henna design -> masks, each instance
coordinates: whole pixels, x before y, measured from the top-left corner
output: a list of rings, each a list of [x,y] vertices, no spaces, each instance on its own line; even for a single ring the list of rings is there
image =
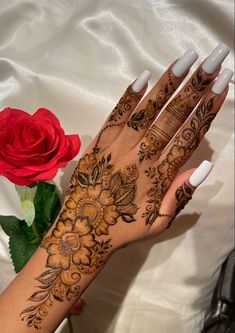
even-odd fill
[[[167,112],[168,112],[173,115],[176,119],[182,123],[186,120],[188,116],[191,112],[195,106],[199,99],[200,93],[202,91],[207,88],[207,87],[212,81],[212,80],[209,75],[202,71],[198,71],[194,78],[192,76],[191,84],[185,87],[183,91],[183,95],[182,93],[179,94],[170,102],[166,108]]]
[[[185,206],[192,198],[193,191],[191,187],[185,183],[177,189],[175,193],[176,200],[177,200],[176,204],[176,208],[175,213],[171,220],[169,222],[167,228],[170,228],[175,217],[179,214],[181,210],[183,210]]]
[[[95,153],[91,153],[84,156],[79,162],[71,179],[71,184],[66,195],[65,208],[60,214],[55,226],[51,233],[43,241],[40,246],[46,250],[48,255],[46,265],[48,269],[35,279],[40,282],[39,290],[33,293],[28,300],[38,304],[26,308],[20,315],[22,320],[27,321],[27,326],[39,329],[43,319],[48,313],[49,309],[55,301],[63,302],[79,296],[80,288],[79,283],[84,275],[91,274],[97,270],[102,268],[108,253],[111,247],[111,239],[99,239],[99,236],[104,236],[109,234],[108,229],[117,222],[119,217],[125,222],[130,223],[135,221],[134,215],[137,211],[137,207],[134,201],[136,194],[136,181],[138,177],[138,171],[136,165],[129,165],[122,170],[114,171],[114,167],[111,163],[111,154],[105,157],[98,159]]]
[[[99,133],[95,144],[93,150],[94,154],[99,152],[99,148],[98,147],[102,136],[105,131],[110,128],[119,127],[125,125],[125,121],[121,121],[126,112],[130,111],[132,107],[132,104],[136,105],[140,101],[142,97],[142,93],[137,93],[132,90],[132,85],[130,85],[127,89],[123,96],[121,98],[116,106],[111,113],[107,122],[107,125],[104,127],[102,129]]]
[[[153,156],[159,151],[163,150],[163,149],[171,139],[168,135],[155,125],[152,125],[152,126],[146,134],[145,137],[146,141],[143,141],[140,146],[140,149],[138,153],[139,157],[139,161],[141,162],[145,159],[149,159]]]
[[[198,71],[195,77],[192,77],[191,84],[184,89],[183,94],[178,95],[169,103],[164,112],[166,113],[165,116],[169,117],[168,114],[173,115],[175,119],[175,124],[171,122],[171,134],[178,130],[178,129],[185,121],[195,106],[199,98],[199,92],[205,89],[212,80],[208,78],[208,76],[205,72]],[[167,133],[168,131],[164,130],[158,126],[154,124],[145,135],[145,140],[141,143],[139,153],[138,152],[140,163],[145,159],[151,159],[152,156],[156,155],[162,151],[166,146],[169,142],[171,138]]]
[[[175,216],[179,214],[179,213],[192,198],[193,191],[191,187],[185,183],[183,185],[178,188],[175,194],[177,202],[176,207]]]
[[[117,122],[121,120],[125,114],[127,112],[131,110],[133,101],[136,105],[139,102],[142,96],[142,94],[141,93],[137,93],[132,90],[132,85],[130,85],[127,89],[124,95],[123,95],[114,109],[111,114],[108,121],[111,122]]]
[[[183,130],[181,134],[176,137],[173,145],[166,157],[157,167],[149,167],[145,172],[146,176],[152,181],[152,188],[149,190],[146,210],[141,216],[145,218],[146,224],[152,224],[157,217],[166,216],[166,214],[160,214],[160,206],[163,198],[177,174],[180,167],[182,167],[192,154],[209,128],[211,123],[217,114],[211,111],[213,110],[213,98],[207,102],[203,102],[197,109],[194,116],[190,122],[190,127]]]
[[[171,71],[172,70],[168,70],[168,81],[165,86],[163,90],[160,90],[157,94],[155,99],[154,100],[150,99],[147,103],[146,107],[145,108],[138,111],[133,114],[130,119],[127,123],[127,126],[133,128],[134,130],[139,131],[139,129],[143,129],[148,128],[153,121],[155,119],[158,112],[168,100],[175,90],[173,83]]]

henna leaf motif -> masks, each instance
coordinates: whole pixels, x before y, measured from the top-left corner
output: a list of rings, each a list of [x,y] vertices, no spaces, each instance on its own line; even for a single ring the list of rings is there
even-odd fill
[[[128,214],[125,214],[121,215],[122,218],[125,222],[130,223],[136,221],[134,217],[132,216],[134,215]]]
[[[79,181],[81,185],[86,186],[90,185],[89,184],[89,179],[88,175],[84,174],[86,173],[78,172],[77,177],[78,177],[78,181]]]
[[[60,271],[58,270],[49,270],[47,271],[46,271],[40,275],[35,279],[37,280],[43,284],[43,285],[47,286],[55,281]]]
[[[92,180],[94,183],[98,180],[99,176],[99,169],[98,165],[96,165],[93,170],[92,173],[92,177],[91,175]]]
[[[123,205],[125,206],[131,203],[133,200],[135,196],[135,185],[133,184],[127,184],[129,185],[124,185],[118,188],[115,194],[116,195],[115,202],[116,205]]]
[[[48,297],[48,291],[46,290],[40,290],[42,291],[38,291],[34,293],[30,296],[29,300],[36,302],[39,302],[43,300]]]
[[[116,190],[121,186],[122,186],[123,182],[122,177],[120,172],[117,172],[111,177],[109,187],[111,191],[111,193],[115,193]]]

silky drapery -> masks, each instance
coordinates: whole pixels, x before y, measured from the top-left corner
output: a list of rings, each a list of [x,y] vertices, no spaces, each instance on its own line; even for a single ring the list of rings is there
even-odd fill
[[[67,133],[79,133],[82,141],[82,151],[72,163],[58,174],[56,182],[64,194],[73,170],[83,150],[93,138],[127,86],[146,68],[152,72],[150,88],[170,63],[183,54],[186,49],[192,47],[199,53],[198,65],[221,40],[231,48],[231,53],[222,66],[233,69],[233,0],[51,0],[0,0],[0,99],[1,109],[7,106],[15,107],[32,113],[40,107],[49,108],[57,115]],[[229,94],[224,105],[203,142],[185,168],[197,166],[204,158],[215,162],[214,170],[206,181],[196,192],[193,199],[177,219],[173,227],[159,237],[122,250],[115,254],[84,295],[86,305],[82,314],[73,320],[75,332],[88,333],[199,333],[221,265],[233,246],[233,83],[231,81]],[[0,176],[0,214],[22,216],[14,185]],[[7,237],[1,230],[0,239],[0,290],[4,289],[14,276],[7,245]]]

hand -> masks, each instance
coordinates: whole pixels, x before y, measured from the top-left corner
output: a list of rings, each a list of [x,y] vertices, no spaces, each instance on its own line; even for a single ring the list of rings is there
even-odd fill
[[[190,199],[196,186],[207,176],[213,164],[205,161],[189,180],[194,170],[189,170],[176,177],[179,170],[190,157],[202,139],[223,103],[228,90],[227,85],[231,77],[231,70],[226,70],[221,74],[218,82],[213,85],[213,80],[218,76],[220,64],[227,53],[227,48],[222,45],[200,66],[167,107],[163,109],[167,101],[182,82],[190,67],[197,57],[195,52],[191,50],[185,54],[183,58],[170,66],[146,97],[141,100],[146,90],[149,72],[145,71],[141,77],[128,88],[95,139],[88,148],[81,159],[73,175],[70,186],[65,200],[65,204],[58,223],[69,224],[77,219],[75,229],[82,225],[87,230],[85,238],[89,236],[89,246],[82,248],[76,257],[75,264],[83,264],[85,270],[93,270],[93,257],[98,255],[98,249],[105,252],[122,247],[131,242],[158,235],[168,227],[176,215]],[[210,62],[214,56],[217,61]],[[200,174],[202,178],[195,180]]]
[[[214,82],[220,70],[220,65],[228,53],[227,47],[220,44],[201,65],[169,104],[165,107],[168,100],[181,84],[197,57],[195,51],[191,50],[171,65],[149,93],[142,99],[147,87],[149,72],[145,71],[126,91],[98,134],[80,160],[73,174],[61,211],[55,224],[40,246],[47,251],[46,271],[36,278],[42,284],[42,288],[52,294],[55,299],[63,302],[80,296],[89,283],[103,266],[112,252],[133,242],[156,236],[170,226],[175,216],[191,198],[196,187],[207,177],[213,165],[205,160],[197,169],[191,169],[177,176],[179,170],[194,152],[221,107],[228,91],[228,85],[233,72],[227,69],[220,74],[218,81]],[[37,306],[25,309],[20,315],[32,326],[32,318],[40,318],[37,323],[39,327],[44,315],[42,309],[47,309],[50,305],[45,302]],[[30,297],[31,301],[38,302],[42,291],[38,290]]]

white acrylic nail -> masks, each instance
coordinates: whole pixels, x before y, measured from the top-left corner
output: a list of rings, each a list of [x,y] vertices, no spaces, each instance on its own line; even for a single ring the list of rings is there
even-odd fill
[[[211,89],[213,93],[218,94],[222,94],[225,89],[229,83],[233,75],[233,71],[229,69],[226,68],[220,73],[217,79],[213,85]]]
[[[210,173],[214,165],[213,163],[206,160],[204,160],[197,168],[193,173],[189,179],[189,183],[194,187],[196,187],[200,185],[207,177]]]
[[[135,92],[139,93],[143,88],[146,84],[150,78],[151,77],[151,73],[147,70],[144,70],[144,71],[136,80],[133,84],[132,86],[132,90]]]
[[[229,53],[230,51],[228,47],[225,44],[221,43],[220,43],[205,60],[202,65],[202,69],[208,74],[212,74],[224,60]]]
[[[190,68],[197,59],[198,57],[198,55],[194,49],[188,49],[177,61],[174,65],[172,69],[173,74],[177,77],[182,77]]]

